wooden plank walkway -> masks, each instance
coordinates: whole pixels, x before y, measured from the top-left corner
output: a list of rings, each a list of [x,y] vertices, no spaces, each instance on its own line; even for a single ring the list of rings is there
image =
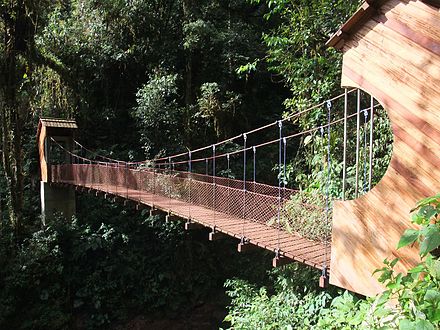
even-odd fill
[[[122,186],[111,186],[103,184],[83,185],[79,185],[74,182],[63,182],[60,184],[68,184],[110,194],[145,205],[153,209],[157,209],[167,213],[199,224],[238,239],[244,238],[246,242],[273,252],[278,251],[279,256],[303,263],[318,269],[322,269],[326,258],[326,267],[329,268],[330,262],[330,244],[327,245],[327,254],[325,244],[309,240],[302,237],[297,234],[291,234],[270,226],[256,222],[236,217],[201,206],[143,191],[128,189]]]

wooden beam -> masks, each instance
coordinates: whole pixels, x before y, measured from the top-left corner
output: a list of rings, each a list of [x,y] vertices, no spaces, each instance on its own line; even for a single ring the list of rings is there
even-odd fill
[[[171,223],[169,222],[175,221],[179,219],[180,218],[176,216],[171,214],[167,214],[165,218],[165,222],[167,223]]]
[[[243,242],[240,242],[237,247],[238,252],[247,252],[255,250],[259,247],[246,241]]]
[[[117,203],[125,201],[125,199],[123,197],[116,195],[113,197],[113,203]]]
[[[344,43],[342,41],[346,39],[358,31],[362,27],[363,23],[376,13],[376,8],[380,7],[381,1],[375,0],[377,1],[372,0],[364,2],[348,21],[342,25],[338,31],[332,35],[330,39],[326,43],[326,47],[333,47],[340,50]]]
[[[149,207],[150,206],[141,203],[137,203],[136,206],[136,210],[140,211],[141,210],[148,209]]]
[[[209,241],[215,241],[219,240],[227,238],[225,237],[227,236],[223,233],[216,231],[213,230],[213,231],[209,233]]]
[[[185,223],[185,230],[191,230],[200,229],[204,227],[204,226],[198,223],[188,221],[188,222]]]
[[[95,196],[98,196],[96,197],[101,196],[105,196],[105,192],[104,191],[96,190],[95,192]]]
[[[150,211],[149,215],[150,217],[158,215],[162,212],[158,209],[151,208]]]
[[[272,261],[272,266],[275,267],[279,267],[284,265],[289,264],[294,262],[294,260],[283,256],[275,256]]]
[[[321,275],[321,276],[319,280],[319,287],[323,288],[327,288],[329,284],[329,279],[328,275]]]
[[[433,6],[437,8],[440,8],[440,1],[438,0],[422,0],[422,2],[426,2],[425,3]]]

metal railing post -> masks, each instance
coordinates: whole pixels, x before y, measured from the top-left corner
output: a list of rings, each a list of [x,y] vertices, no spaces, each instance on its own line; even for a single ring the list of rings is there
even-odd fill
[[[370,103],[370,140],[369,145],[370,143],[369,158],[369,189],[370,191],[372,186],[373,166],[373,147],[374,121],[374,100],[373,96],[371,96]]]
[[[346,200],[346,171],[347,163],[346,165],[347,159],[347,127],[348,105],[348,93],[347,88],[345,88],[344,99],[344,126],[343,147],[343,163],[342,194],[342,200]]]
[[[356,139],[356,152],[355,181],[355,198],[359,198],[359,191],[358,187],[359,183],[359,159],[360,139],[360,119],[361,103],[360,99],[361,97],[361,93],[359,88],[357,91],[357,113],[356,118],[357,118]]]

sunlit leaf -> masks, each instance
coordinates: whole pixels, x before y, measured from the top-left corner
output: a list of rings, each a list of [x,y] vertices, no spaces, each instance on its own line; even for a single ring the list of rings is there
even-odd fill
[[[411,244],[415,242],[419,236],[419,231],[414,229],[407,229],[402,236],[399,241],[397,247],[398,249]]]

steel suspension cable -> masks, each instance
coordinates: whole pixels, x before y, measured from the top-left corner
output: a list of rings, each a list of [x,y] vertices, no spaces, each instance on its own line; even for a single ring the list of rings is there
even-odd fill
[[[348,93],[346,88],[345,87],[344,100],[344,126],[343,131],[344,129],[343,142],[343,167],[342,172],[343,170],[342,187],[342,200],[346,200],[346,171],[347,165],[346,167],[347,159],[347,129],[348,101]]]
[[[335,120],[329,124],[327,124],[316,127],[303,131],[290,135],[285,137],[287,140],[293,138],[312,133],[322,128],[326,128],[330,126],[338,124],[341,122],[351,118],[357,115],[357,113],[349,115],[341,119]],[[246,150],[242,149],[222,154],[216,154],[214,158],[226,157],[229,153],[229,156],[241,153],[254,148],[258,148],[279,142],[279,139],[275,139],[270,141],[259,144],[252,147],[247,147]],[[69,151],[66,151],[79,161],[88,162],[101,163],[105,163],[103,162],[93,161],[89,159],[75,154]],[[206,161],[206,159],[213,159],[213,157],[207,157],[191,160],[191,163],[196,162]],[[173,166],[186,163],[189,161],[180,161],[178,162],[171,162],[172,167]],[[125,162],[118,161],[117,166]],[[373,106],[374,109],[381,105],[379,104]],[[153,163],[152,167],[157,166]],[[166,165],[166,163],[162,163],[161,165]],[[133,164],[132,162],[128,164]],[[216,146],[219,144],[215,144]]]
[[[283,195],[282,197],[284,202],[286,196],[285,195],[287,180],[286,169],[287,147],[287,139],[285,138],[283,138]]]
[[[326,211],[325,209],[326,217],[326,228],[329,229],[330,216],[329,214],[330,210],[330,193],[331,171],[331,124],[330,126],[331,118],[331,112],[332,104],[329,100],[326,105],[327,105],[328,115],[328,122],[329,124],[327,130],[327,169],[326,192]],[[329,239],[328,234],[326,229],[324,252],[324,258],[322,272],[322,276],[327,279],[327,263],[329,243]]]
[[[92,162],[92,160],[75,154],[72,152],[68,150],[60,144],[52,137],[50,137],[50,140],[53,142],[60,148],[64,151],[68,153],[70,156],[75,158],[84,162]],[[97,163],[99,162],[93,161]]]
[[[355,198],[358,198],[359,194],[359,158],[360,140],[359,142],[360,136],[360,122],[361,102],[360,98],[361,98],[360,90],[358,90],[357,93],[357,107],[356,116],[357,120],[356,133],[356,150],[355,177]]]
[[[253,153],[253,192],[254,194],[252,200],[253,200],[252,215],[252,219],[255,219],[255,214],[257,205],[256,204],[255,198],[256,190],[256,150],[255,146],[252,147]]]
[[[366,108],[363,112],[364,116],[364,158],[363,179],[363,189],[364,195],[367,191],[367,128],[368,112]]]
[[[216,146],[214,145],[212,146],[213,156],[212,167],[213,187],[213,198],[212,205],[213,209],[214,227],[214,232],[216,229],[216,210],[215,212],[216,204],[216,160],[215,156],[216,150]]]
[[[189,191],[188,195],[189,217],[189,221],[191,221],[191,194],[192,176],[192,155],[190,150],[188,153],[188,163],[189,181]]]
[[[298,137],[311,133],[318,131],[322,128],[326,128],[340,123],[347,119],[353,118],[353,117],[357,116],[357,112],[352,114],[346,117],[338,119],[333,121],[329,124],[326,124],[319,126],[303,131],[289,135],[285,137],[288,140],[293,138]],[[255,148],[260,148],[272,144],[279,142],[279,138],[270,141],[261,143],[262,144],[255,145]],[[246,150],[244,148],[234,151],[228,152],[228,154],[233,155],[242,153],[245,151],[252,150],[253,146],[249,147],[246,147]],[[214,157],[205,157],[192,160],[193,163],[196,163],[206,161],[206,159],[210,160]],[[227,153],[221,154],[216,154],[216,158],[226,157]],[[177,162],[173,162],[173,164],[182,164],[187,162],[185,161],[181,161]],[[375,108],[379,106],[380,105],[376,105]]]
[[[173,172],[173,167],[171,161],[171,159],[169,159],[169,177],[167,181],[169,186],[168,192],[169,202],[168,213],[172,212],[171,211],[172,192],[172,188]]]
[[[243,216],[242,231],[241,243],[244,244],[245,242],[245,228],[246,208],[246,152],[247,148],[246,146],[247,138],[247,134],[243,134],[243,185],[243,208],[242,212]]]
[[[250,130],[246,132],[224,140],[215,143],[216,147],[235,140],[244,136],[245,135],[249,135],[263,130],[271,127],[277,125],[279,121],[284,122],[295,118],[312,111],[324,105],[327,101],[322,102],[310,107],[298,112],[294,113],[283,118],[279,120],[254,129]],[[184,152],[159,158],[155,158],[156,163],[159,162],[168,160],[171,156],[172,159],[179,157],[184,156],[188,153]],[[193,154],[201,151],[209,149],[212,145],[208,145],[192,150]],[[328,100],[330,101],[334,101],[345,96],[345,92]],[[133,165],[153,161],[151,160],[143,160],[145,161],[133,162],[128,162]],[[351,93],[357,89],[352,89],[347,92]]]
[[[282,177],[281,179],[282,173],[282,143],[283,139],[282,134],[282,128],[283,126],[282,121],[278,121],[279,135],[279,147],[278,176],[278,200],[277,221],[277,246],[276,257],[279,257],[280,248],[280,244],[281,216],[281,193]]]
[[[372,186],[373,165],[373,143],[374,123],[374,99],[372,95],[370,98],[370,140],[369,161],[369,190],[371,190]]]
[[[230,155],[228,154],[226,154],[227,160],[227,171],[228,179],[227,177],[228,187],[227,189],[228,193],[228,201],[232,200],[231,199],[230,194],[230,180],[231,175],[230,164]],[[230,204],[229,202],[227,203],[228,215],[231,215],[230,208]]]
[[[115,159],[105,156],[99,154],[95,151],[93,151],[85,147],[81,144],[75,140],[74,139],[74,143],[78,145],[81,149],[85,150],[85,151],[95,155],[95,157],[99,157],[105,160],[107,160],[111,162],[120,162],[120,160]]]

